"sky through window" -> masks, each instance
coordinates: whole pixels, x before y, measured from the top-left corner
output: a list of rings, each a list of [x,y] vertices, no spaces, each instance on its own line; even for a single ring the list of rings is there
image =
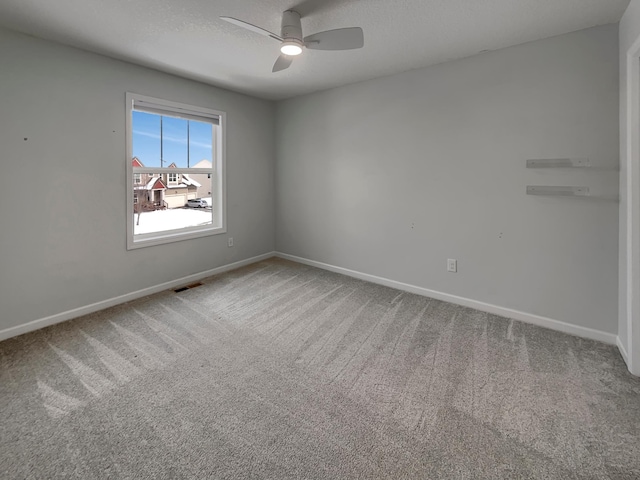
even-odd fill
[[[192,167],[203,159],[212,162],[212,147],[213,129],[211,123],[201,122],[137,111],[133,111],[133,156],[138,158],[147,167],[167,167],[172,163],[181,168]],[[163,161],[161,165],[161,152]]]

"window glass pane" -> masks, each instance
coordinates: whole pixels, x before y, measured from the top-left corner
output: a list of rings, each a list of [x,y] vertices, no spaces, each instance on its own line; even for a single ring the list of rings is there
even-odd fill
[[[139,166],[160,167],[160,162],[161,139],[160,130],[160,116],[142,112],[132,111],[132,142],[133,156],[139,160],[141,164]]]
[[[185,168],[187,167],[188,146],[187,139],[187,120],[172,117],[162,116],[162,152],[163,156],[162,161],[164,167],[174,166]]]
[[[213,161],[213,125],[203,122],[189,121],[189,134],[190,139],[189,146],[190,151],[189,160],[189,166],[197,168],[211,168]]]
[[[133,214],[134,235],[162,232],[190,227],[207,226],[213,225],[212,197],[198,197],[198,188],[193,185],[179,184],[175,186],[168,185],[168,174],[154,176],[143,174],[147,181],[144,185],[134,186],[133,192],[134,200]],[[206,188],[211,189],[210,184]]]
[[[133,126],[132,139],[133,156],[138,159],[139,164],[133,166],[166,168],[172,166],[183,168],[211,168],[213,164],[213,131],[214,127],[211,123],[185,119],[133,110],[132,119]]]

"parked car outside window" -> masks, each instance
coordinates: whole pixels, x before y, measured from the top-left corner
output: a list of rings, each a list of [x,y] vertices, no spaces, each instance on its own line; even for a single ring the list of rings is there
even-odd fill
[[[209,206],[207,202],[204,200],[200,198],[195,198],[197,199],[189,199],[187,202],[186,206],[192,208],[205,208]]]

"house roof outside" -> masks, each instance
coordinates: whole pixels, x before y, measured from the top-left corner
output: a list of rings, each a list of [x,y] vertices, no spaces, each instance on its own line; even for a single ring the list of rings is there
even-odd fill
[[[204,160],[201,160],[194,165],[191,166],[191,168],[212,168],[212,162],[206,159],[202,159]]]
[[[192,186],[201,187],[202,185],[198,182],[187,175],[187,174],[183,174],[182,178],[182,182],[186,185],[188,186]]]
[[[187,174],[181,174],[181,181],[176,185],[167,186],[164,182],[161,176],[152,176],[145,185],[135,185],[133,190],[152,190],[172,188],[172,189],[179,188],[186,188],[189,186],[193,186],[198,188],[202,186],[199,182],[193,179]],[[144,168],[144,165],[140,159],[134,156],[131,163],[135,167]],[[177,168],[176,164],[173,163],[166,168]],[[198,163],[207,162],[206,159]],[[210,161],[208,165],[212,165]],[[205,167],[197,167],[200,168],[207,168]]]
[[[167,187],[164,183],[160,177],[152,177],[152,178],[147,185],[147,190],[157,190],[166,189]]]

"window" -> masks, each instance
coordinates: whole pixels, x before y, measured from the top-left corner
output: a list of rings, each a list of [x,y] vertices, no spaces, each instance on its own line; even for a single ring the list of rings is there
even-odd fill
[[[225,213],[225,177],[224,138],[225,112],[127,93],[127,170],[128,174],[127,219],[127,249],[150,246],[226,232]],[[204,200],[196,204],[189,200]]]

